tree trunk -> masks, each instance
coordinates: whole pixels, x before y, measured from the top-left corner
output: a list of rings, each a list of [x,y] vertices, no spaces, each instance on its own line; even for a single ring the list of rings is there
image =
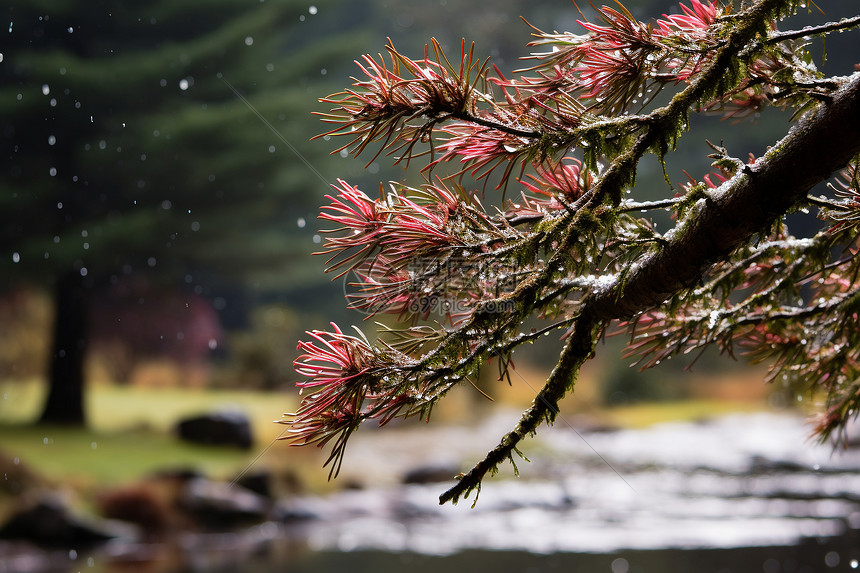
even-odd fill
[[[56,282],[54,298],[56,314],[53,335],[49,387],[49,391],[39,423],[81,426],[85,425],[84,403],[84,363],[87,346],[87,334],[89,318],[86,287],[83,283],[83,278],[78,271],[69,271]]]

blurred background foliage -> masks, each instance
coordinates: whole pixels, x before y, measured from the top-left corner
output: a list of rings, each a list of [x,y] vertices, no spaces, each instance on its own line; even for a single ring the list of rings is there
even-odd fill
[[[159,1],[74,3],[61,0],[11,0],[2,7],[0,82],[0,373],[5,385],[26,381],[47,382],[51,375],[51,328],[59,303],[55,288],[65,276],[75,278],[63,288],[82,291],[88,312],[78,334],[86,343],[86,380],[117,385],[272,390],[293,388],[295,344],[304,330],[363,320],[344,309],[343,285],[322,274],[322,258],[310,256],[320,242],[316,214],[330,183],[340,176],[371,194],[382,180],[418,179],[380,158],[369,164],[331,152],[337,142],[308,139],[326,129],[312,114],[327,109],[316,100],[348,85],[360,55],[381,53],[388,37],[403,52],[419,58],[429,37],[438,38],[446,52],[456,57],[463,37],[508,74],[521,65],[531,28],[518,17],[543,30],[571,30],[580,16],[574,4],[562,0],[474,2],[447,0],[417,3],[406,0],[280,0]],[[687,144],[670,159],[669,175],[677,183],[709,171],[705,138],[725,144],[733,154],[760,153],[786,131],[787,117],[773,109],[759,118],[755,128],[728,129],[719,117],[694,118]],[[601,368],[593,403],[607,404],[684,398],[697,394],[670,366],[642,377],[614,358]],[[837,37],[813,46],[817,61],[831,73],[851,73],[857,51]],[[667,188],[655,160],[642,163],[637,193],[642,200],[666,196]],[[559,348],[551,342],[522,355],[538,386]],[[851,0],[832,0],[804,15],[809,23],[835,19],[854,10]],[[631,0],[625,3],[637,17],[649,18],[678,8],[663,0]],[[495,384],[489,367],[486,386]]]

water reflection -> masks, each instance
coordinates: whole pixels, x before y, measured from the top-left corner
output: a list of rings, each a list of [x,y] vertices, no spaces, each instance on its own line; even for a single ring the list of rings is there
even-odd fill
[[[495,573],[501,571],[540,573],[561,572],[604,573],[747,573],[754,572],[777,573],[813,573],[857,570],[860,553],[860,535],[855,531],[833,538],[809,538],[790,546],[745,547],[730,549],[679,549],[631,550],[609,553],[559,553],[545,554],[517,551],[468,550],[445,556],[371,550],[349,552],[337,551],[315,551],[286,534],[237,552],[236,542],[220,536],[200,547],[183,549],[179,540],[171,550],[141,548],[134,554],[114,554],[108,549],[72,560],[59,555],[20,558],[0,561],[0,571],[62,573],[84,572],[103,573],[325,573],[342,571],[381,573],[403,571],[414,573]]]
[[[757,413],[698,423],[666,424],[646,429],[584,433],[586,442],[564,427],[543,433],[528,453],[532,462],[522,469],[527,479],[502,479],[486,483],[476,508],[439,506],[436,499],[444,484],[413,485],[379,484],[319,497],[298,497],[280,502],[279,519],[235,533],[178,535],[160,544],[115,540],[90,553],[37,553],[20,546],[0,546],[0,573],[94,571],[163,573],[228,571],[238,573],[350,571],[444,571],[451,573],[483,571],[686,572],[808,572],[857,570],[860,552],[860,453],[853,450],[835,454],[830,447],[805,442],[806,429],[801,417]],[[444,453],[472,459],[488,435],[496,436],[506,420],[492,419],[463,433],[464,428],[433,430],[436,440],[429,443],[427,427],[359,435],[353,452],[364,469],[402,476],[401,470]]]

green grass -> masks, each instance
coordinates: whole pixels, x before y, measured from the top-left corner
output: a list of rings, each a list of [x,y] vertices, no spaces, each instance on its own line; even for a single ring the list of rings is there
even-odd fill
[[[53,482],[110,483],[130,481],[164,468],[194,468],[214,477],[229,478],[255,462],[255,457],[267,447],[286,427],[271,423],[296,406],[289,395],[272,393],[191,389],[145,389],[99,385],[89,389],[86,406],[90,425],[85,429],[37,426],[32,424],[38,417],[45,391],[43,385],[31,382],[0,382],[0,452],[8,458],[18,458],[20,463]],[[238,409],[250,417],[256,442],[250,452],[235,449],[193,445],[178,440],[172,433],[173,426],[180,418],[223,407]]]
[[[99,432],[90,430],[24,425],[12,425],[1,428],[0,448],[8,458],[18,458],[19,462],[55,484],[91,485],[127,482],[166,468],[181,468],[194,469],[216,477],[230,478],[253,458],[247,453],[234,449],[198,446],[184,443],[167,434],[144,430],[121,432]]]
[[[249,416],[254,424],[254,430],[263,435],[272,434],[272,429],[279,427],[271,423],[295,407],[294,399],[287,394],[252,391],[170,388],[155,389],[102,385],[96,385],[87,392],[86,410],[90,428],[102,431],[113,431],[144,427],[168,432],[176,422],[183,417],[220,408],[238,408]],[[31,423],[38,418],[45,394],[45,385],[34,382],[0,382],[0,424]]]

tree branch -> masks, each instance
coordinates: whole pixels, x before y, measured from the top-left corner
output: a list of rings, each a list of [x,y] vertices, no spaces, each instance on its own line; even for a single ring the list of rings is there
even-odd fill
[[[806,199],[807,203],[808,203],[822,209],[827,209],[837,211],[849,211],[850,209],[847,203],[837,202],[830,200],[825,197],[815,197],[810,195]]]
[[[812,316],[831,312],[858,295],[859,289],[853,289],[825,303],[817,304],[798,308],[778,309],[777,311],[765,313],[751,313],[738,319],[736,325],[738,327],[763,324],[763,323],[781,320],[799,321]]]
[[[774,223],[792,207],[807,200],[807,194],[812,187],[843,167],[860,152],[860,73],[855,73],[844,87],[835,93],[832,102],[821,105],[817,113],[799,122],[786,137],[750,166],[749,173],[740,172],[703,201],[702,208],[667,245],[646,256],[622,284],[588,301],[589,306],[599,316],[606,319],[629,318],[647,309],[658,306],[671,296],[698,283],[714,262],[727,256],[737,247]]]
[[[601,332],[606,323],[593,316],[580,315],[573,332],[564,348],[557,364],[546,383],[532,403],[531,407],[524,413],[515,429],[504,436],[498,445],[467,473],[461,477],[457,484],[442,494],[439,499],[441,504],[451,501],[456,504],[461,496],[468,496],[471,491],[480,490],[481,481],[488,472],[493,472],[498,465],[507,459],[511,459],[518,443],[537,428],[544,421],[552,423],[558,414],[557,405],[559,401],[572,386],[572,381],[576,380],[580,367],[591,355]]]
[[[807,27],[799,30],[782,32],[775,32],[769,35],[766,41],[767,44],[773,44],[788,40],[791,40],[814,36],[822,36],[834,31],[844,31],[860,25],[860,16],[856,16],[849,18],[844,18],[836,22],[830,22],[822,25],[811,27]]]
[[[630,315],[661,302],[674,293],[694,283],[708,265],[715,260],[717,254],[701,253],[700,257],[675,262],[692,268],[687,271],[690,276],[678,275],[673,271],[665,279],[670,290],[663,290],[662,277],[643,273],[641,268],[630,280],[618,281],[615,287],[591,293],[586,297],[558,363],[530,409],[525,412],[516,428],[451,488],[440,496],[440,503],[455,502],[463,495],[479,488],[484,474],[494,471],[500,462],[511,458],[518,444],[525,436],[533,433],[542,421],[552,422],[556,416],[558,400],[573,387],[581,365],[592,354],[598,335],[611,320],[625,316],[617,310],[628,307]],[[737,26],[715,56],[690,85],[674,96],[667,105],[649,114],[646,128],[625,151],[616,157],[594,185],[573,204],[567,214],[559,222],[572,218],[557,251],[540,275],[518,286],[511,298],[518,301],[519,312],[533,309],[537,283],[542,279],[549,280],[558,266],[559,254],[565,252],[579,233],[576,218],[571,213],[594,209],[609,197],[614,205],[620,205],[623,189],[633,184],[638,163],[644,154],[655,147],[660,154],[673,143],[680,124],[685,121],[691,107],[710,92],[718,90],[729,69],[759,32],[760,25],[778,10],[782,0],[762,0],[741,15],[743,22]],[[637,281],[652,296],[640,297],[635,288],[626,288],[631,279]],[[615,307],[614,302],[629,293],[626,306]],[[727,253],[747,235],[739,235]],[[772,212],[772,218],[782,215],[784,211]],[[657,253],[671,250],[673,243]],[[820,173],[820,169],[814,168],[812,173]],[[661,265],[660,272],[668,272]]]
[[[671,208],[683,201],[683,197],[660,200],[641,202],[623,201],[618,208],[617,211],[621,213],[626,213],[639,211],[642,212],[650,210],[667,209]]]
[[[540,131],[532,131],[524,130],[497,122],[466,112],[460,111],[451,114],[451,116],[457,119],[511,135],[531,139],[539,139],[542,134]]]
[[[665,246],[645,258],[631,275],[611,288],[587,296],[558,363],[546,384],[514,430],[508,433],[492,451],[440,497],[440,502],[457,501],[459,497],[479,488],[482,478],[515,452],[517,444],[544,420],[551,422],[557,413],[556,404],[572,386],[582,364],[591,354],[599,333],[610,320],[629,317],[659,305],[675,293],[691,287],[699,282],[714,262],[727,256],[737,247],[774,223],[798,202],[805,201],[809,190],[846,164],[860,151],[860,73],[856,73],[828,104],[823,104],[817,113],[797,124],[789,134],[763,157],[750,166],[749,173],[741,172],[705,200],[702,208],[679,234]]]

